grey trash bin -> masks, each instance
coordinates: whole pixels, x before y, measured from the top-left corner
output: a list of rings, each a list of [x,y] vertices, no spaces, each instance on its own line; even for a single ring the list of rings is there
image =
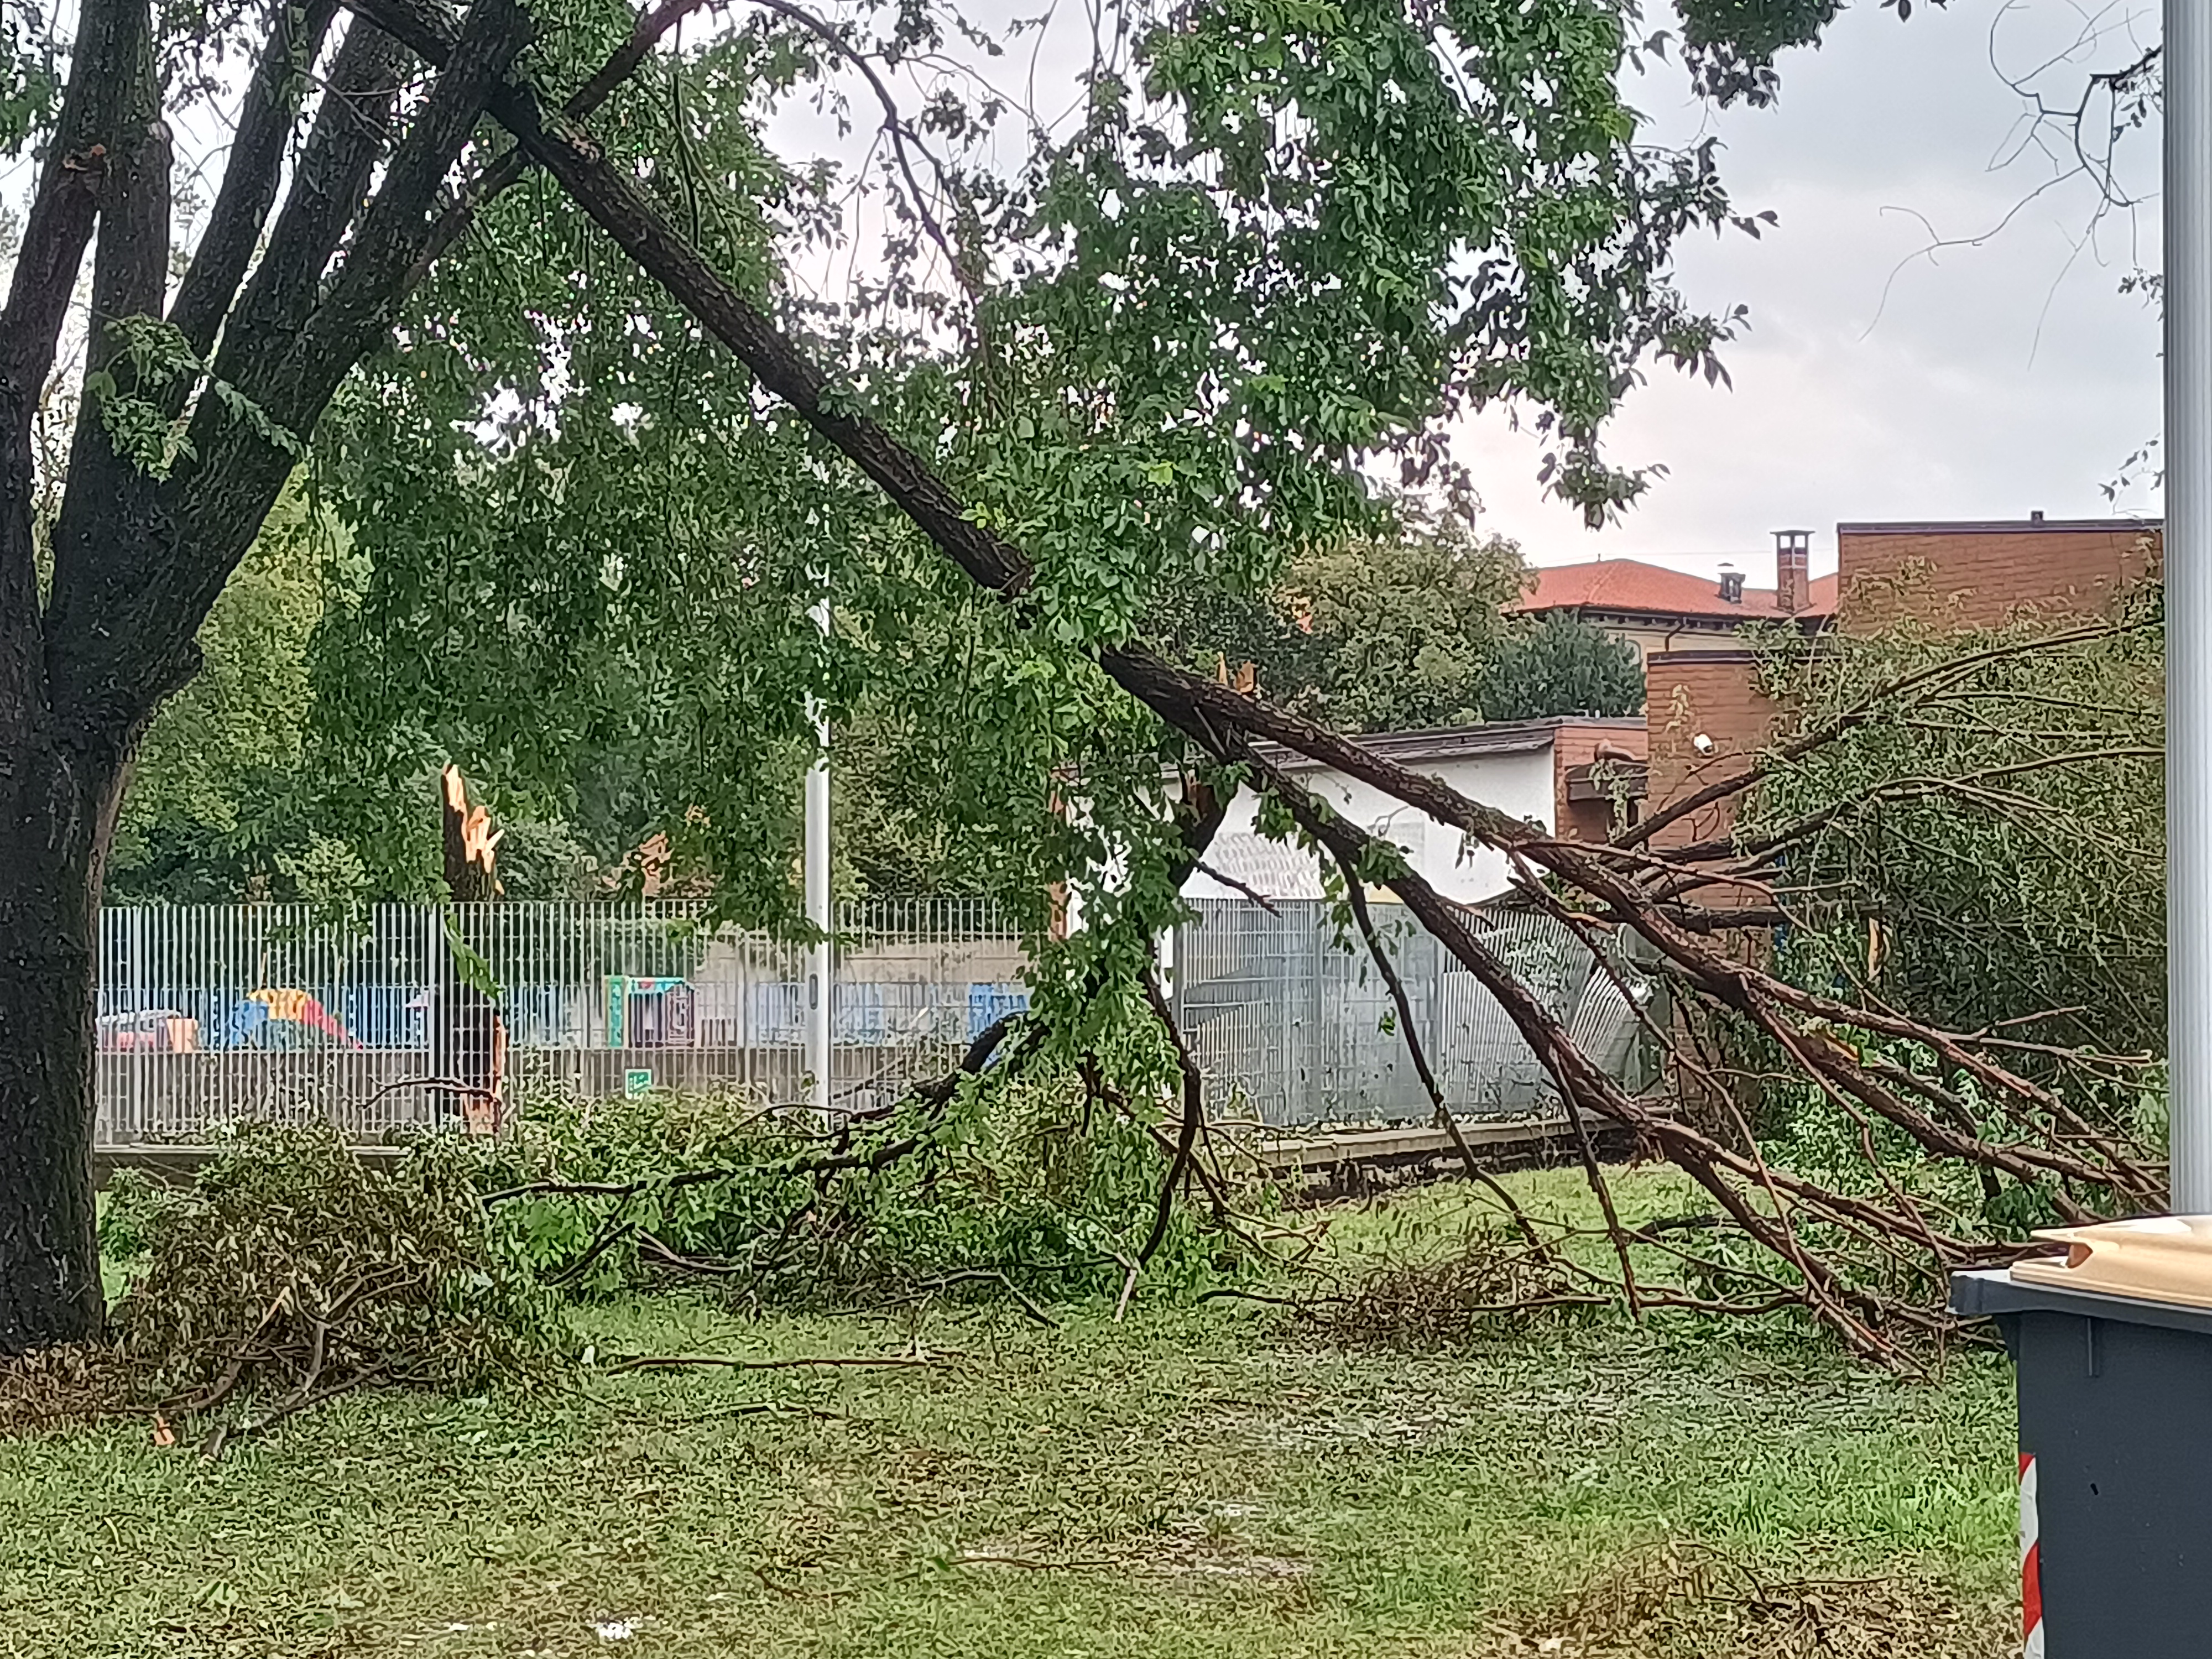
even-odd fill
[[[1950,1305],[1959,1314],[1995,1317],[2016,1369],[2021,1493],[2021,1559],[2027,1659],[2206,1659],[2212,1655],[2212,1310],[2014,1280],[2004,1269],[1954,1274]]]

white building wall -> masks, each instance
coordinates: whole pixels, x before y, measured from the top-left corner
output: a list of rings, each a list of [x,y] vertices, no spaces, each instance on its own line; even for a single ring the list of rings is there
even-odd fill
[[[1447,897],[1466,903],[1494,897],[1513,885],[1510,867],[1504,855],[1485,848],[1463,848],[1460,832],[1382,793],[1374,787],[1332,770],[1301,770],[1292,775],[1359,826],[1394,842],[1406,851],[1411,866]],[[1552,829],[1554,807],[1553,753],[1548,746],[1524,752],[1476,756],[1436,763],[1407,763],[1409,770],[1437,777],[1468,799]],[[1239,790],[1206,861],[1274,898],[1316,897],[1323,890],[1315,858],[1293,847],[1266,842],[1255,829],[1258,799],[1249,790]],[[1191,899],[1231,899],[1242,896],[1201,872],[1192,876],[1182,890]]]

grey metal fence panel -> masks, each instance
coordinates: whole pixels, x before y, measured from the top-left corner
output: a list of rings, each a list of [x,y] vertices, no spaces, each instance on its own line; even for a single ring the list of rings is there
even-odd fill
[[[388,903],[335,917],[300,905],[115,907],[101,916],[96,1133],[102,1145],[192,1139],[225,1120],[330,1121],[355,1139],[371,1142],[453,1109],[453,1091],[437,1087],[436,1001],[462,981],[495,992],[507,1042],[506,1076],[513,1085],[615,1093],[635,1071],[664,1087],[743,1086],[773,1099],[796,1099],[804,1073],[804,948],[710,922],[697,902],[512,902],[455,907]],[[833,1099],[864,1109],[945,1070],[981,1024],[1027,1001],[1026,958],[1018,929],[982,900],[921,900],[846,905],[839,919],[839,980],[833,1010]]]
[[[236,1118],[327,1121],[368,1143],[456,1109],[438,1078],[436,1000],[465,977],[495,990],[507,1046],[504,1074],[511,1086],[616,1094],[635,1072],[671,1088],[743,1087],[773,1101],[799,1098],[804,1073],[804,949],[708,921],[696,902],[504,902],[478,907],[386,904],[336,918],[305,907],[274,904],[110,908],[101,918],[97,1134],[101,1145],[189,1140]],[[1241,1111],[1276,1124],[1419,1120],[1430,1112],[1385,986],[1358,941],[1342,939],[1324,902],[1203,902],[1172,945],[1177,1013],[1223,1113]],[[920,900],[849,905],[842,911],[833,1030],[833,1100],[864,1110],[945,1071],[985,1025],[1027,1002],[1027,959],[1017,928],[987,901]],[[1543,1072],[1499,1006],[1396,906],[1377,904],[1375,911],[1449,1102],[1463,1115],[1516,1115],[1549,1099]],[[1603,1066],[1632,1080],[1644,983],[1631,970],[1596,972],[1589,949],[1557,919],[1522,908],[1476,911],[1472,923]]]
[[[1419,1121],[1433,1110],[1417,1074],[1389,989],[1358,936],[1342,937],[1331,905],[1319,901],[1276,901],[1273,913],[1247,901],[1206,901],[1178,931],[1171,956],[1176,1014],[1219,1109],[1278,1125]],[[1522,1116],[1543,1108],[1555,1097],[1542,1066],[1498,1002],[1398,905],[1371,906],[1447,1103],[1462,1115]],[[1496,907],[1471,912],[1469,923],[1589,1054],[1613,1074],[1632,1083],[1642,1050],[1638,1011],[1649,991],[1624,962],[1601,972],[1588,944],[1557,917],[1518,907]]]

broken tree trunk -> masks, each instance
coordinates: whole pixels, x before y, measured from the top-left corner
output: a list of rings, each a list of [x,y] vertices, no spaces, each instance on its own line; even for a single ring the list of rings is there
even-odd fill
[[[468,804],[465,779],[457,766],[447,766],[442,775],[444,877],[453,910],[434,1019],[434,1069],[472,1133],[494,1133],[499,1126],[503,1102],[506,1036],[494,997],[485,981],[484,947],[489,935],[479,908],[496,898],[501,891],[495,868],[498,834],[491,829],[486,808]]]

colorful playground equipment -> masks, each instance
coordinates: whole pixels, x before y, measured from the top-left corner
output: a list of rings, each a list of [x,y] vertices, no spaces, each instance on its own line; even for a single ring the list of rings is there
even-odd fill
[[[362,1046],[315,996],[298,988],[263,988],[253,991],[232,1011],[229,1036],[233,1047],[283,1049],[323,1047],[359,1048]]]

